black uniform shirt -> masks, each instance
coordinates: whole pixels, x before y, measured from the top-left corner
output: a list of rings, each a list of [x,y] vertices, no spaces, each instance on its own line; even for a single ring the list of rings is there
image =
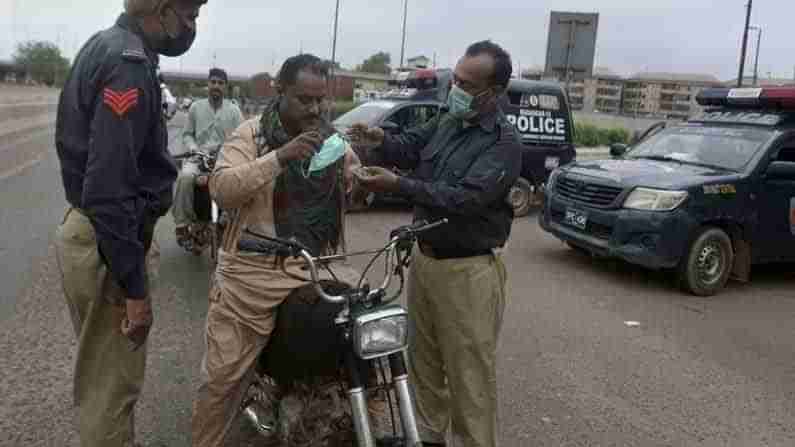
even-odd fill
[[[172,203],[172,187],[177,175],[177,169],[167,147],[167,131],[161,108],[161,94],[157,74],[158,56],[146,46],[142,31],[132,17],[122,13],[115,26],[93,36],[80,51],[61,94],[56,125],[56,143],[67,201],[73,207],[81,209],[90,219],[95,230],[99,249],[114,278],[131,299],[142,299],[148,294],[145,275],[145,255],[156,219],[166,213]]]
[[[506,200],[507,194],[520,175],[521,163],[521,146],[514,128],[499,109],[493,113],[483,116],[479,122],[466,125],[444,113],[423,125],[396,136],[387,136],[380,150],[383,161],[414,172],[412,176],[400,178],[400,194],[408,198],[415,206],[415,220],[424,219],[430,221],[448,217],[450,223],[421,235],[420,240],[440,252],[453,253],[481,252],[504,246],[509,236],[514,212]]]

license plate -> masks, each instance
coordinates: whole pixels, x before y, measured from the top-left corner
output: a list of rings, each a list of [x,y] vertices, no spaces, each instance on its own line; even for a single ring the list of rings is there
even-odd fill
[[[551,170],[557,168],[559,165],[559,157],[546,157],[545,162],[545,167],[547,170]]]
[[[585,230],[587,226],[588,218],[587,214],[581,211],[572,209],[568,209],[565,214],[564,223],[571,226],[581,230]]]

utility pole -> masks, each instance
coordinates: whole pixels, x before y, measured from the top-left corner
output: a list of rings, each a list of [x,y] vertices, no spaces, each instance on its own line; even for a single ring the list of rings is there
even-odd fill
[[[750,26],[749,29],[757,30],[758,36],[756,50],[755,58],[754,73],[753,82],[753,86],[758,86],[758,68],[760,48],[761,44],[762,30],[762,26]]]
[[[745,61],[746,57],[747,49],[748,38],[752,8],[752,4],[753,0],[749,0],[747,6],[747,13],[742,44],[740,62],[737,87],[742,87],[744,78]]]
[[[399,68],[403,68],[404,62],[405,49],[406,41],[406,34],[407,12],[407,6],[408,0],[404,0],[404,12],[403,16],[402,37],[402,42],[401,51],[400,64]]]
[[[336,88],[337,82],[335,74],[336,57],[336,53],[338,30],[339,10],[340,0],[336,0],[333,37],[332,50],[332,55],[329,80],[332,83],[331,94],[332,101],[336,101]],[[327,119],[331,121],[332,108],[330,106],[327,111]]]

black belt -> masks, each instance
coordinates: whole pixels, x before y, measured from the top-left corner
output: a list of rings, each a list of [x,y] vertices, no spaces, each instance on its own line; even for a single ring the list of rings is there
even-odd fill
[[[250,239],[243,238],[238,241],[238,251],[254,253],[265,255],[278,255],[281,248],[282,251],[284,247],[275,243],[269,241]]]
[[[438,260],[464,258],[490,255],[493,253],[491,249],[467,249],[457,248],[453,249],[447,248],[435,248],[425,243],[420,242],[419,245],[420,250],[424,255]]]

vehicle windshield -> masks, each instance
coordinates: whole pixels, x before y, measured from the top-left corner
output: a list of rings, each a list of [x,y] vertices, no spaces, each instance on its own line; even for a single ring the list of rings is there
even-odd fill
[[[773,137],[773,131],[768,129],[725,127],[695,127],[683,126],[665,129],[643,141],[636,146],[627,154],[627,158],[642,159],[669,160],[682,163],[712,167],[735,171],[742,171],[764,144]]]
[[[337,118],[333,123],[336,128],[346,128],[356,123],[362,123],[372,125],[386,113],[394,107],[394,103],[380,102],[371,102],[359,106]]]

